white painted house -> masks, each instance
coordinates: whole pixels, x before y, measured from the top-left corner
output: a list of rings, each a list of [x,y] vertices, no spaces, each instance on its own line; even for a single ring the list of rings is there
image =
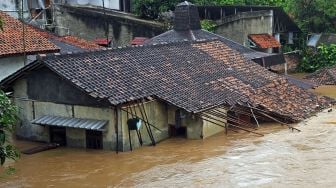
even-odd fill
[[[3,27],[3,31],[0,31],[0,81],[4,78],[8,76],[16,71],[20,68],[36,59],[35,56],[41,53],[50,53],[59,52],[60,50],[57,46],[41,35],[29,25],[23,24],[20,21],[4,12],[0,11],[0,16],[4,23]]]

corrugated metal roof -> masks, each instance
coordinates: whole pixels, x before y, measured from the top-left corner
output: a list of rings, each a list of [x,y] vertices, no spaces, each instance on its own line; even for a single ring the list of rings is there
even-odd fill
[[[105,131],[104,126],[109,122],[106,120],[97,120],[89,119],[73,118],[56,116],[46,115],[35,119],[31,121],[31,123],[39,125],[47,125],[52,126],[67,127],[76,128],[92,130]]]
[[[313,34],[310,38],[307,43],[307,45],[312,47],[316,47],[318,42],[320,39],[322,35],[320,34]]]

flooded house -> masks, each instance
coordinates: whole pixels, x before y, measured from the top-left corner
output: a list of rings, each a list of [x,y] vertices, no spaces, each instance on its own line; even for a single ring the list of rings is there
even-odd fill
[[[253,128],[262,120],[288,122],[296,122],[312,115],[331,103],[328,98],[318,96],[291,83],[285,78],[269,71],[254,61],[258,59],[264,63],[271,54],[257,52],[225,38],[202,30],[196,14],[189,14],[197,11],[196,7],[185,2],[178,6],[174,29],[146,41],[144,45],[75,53],[71,54],[58,54],[40,55],[37,60],[24,67],[0,82],[0,88],[8,92],[13,92],[12,97],[19,110],[20,122],[17,126],[16,133],[18,137],[38,141],[58,143],[72,147],[125,151],[144,145],[153,145],[172,136],[182,136],[189,139],[204,139],[218,133],[234,128],[258,134]]]
[[[27,139],[48,142],[55,142],[73,147],[100,148],[110,150],[126,151],[141,144],[152,145],[173,135],[172,131],[182,132],[185,137],[191,139],[203,139],[229,128],[247,125],[252,116],[250,112],[252,108],[256,117],[261,118],[275,117],[287,121],[298,121],[314,113],[328,104],[328,100],[300,88],[290,83],[284,78],[265,69],[257,64],[252,62],[219,40],[205,40],[207,41],[180,42],[134,47],[74,54],[41,57],[36,61],[24,67],[1,82],[1,88],[8,92],[13,90],[13,99],[20,110],[20,123],[17,127],[16,135]]]
[[[0,38],[1,42],[0,53],[0,80],[1,80],[21,68],[25,65],[35,61],[38,54],[57,53],[61,53],[84,52],[84,51],[101,49],[101,47],[92,42],[72,36],[58,36],[52,33],[33,26],[28,24],[22,24],[22,22],[15,18],[0,10],[0,16],[4,22],[3,31],[0,31]]]

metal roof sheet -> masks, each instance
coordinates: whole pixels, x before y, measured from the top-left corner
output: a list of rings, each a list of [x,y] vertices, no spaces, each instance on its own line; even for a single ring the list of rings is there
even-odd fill
[[[84,129],[101,131],[105,131],[104,126],[109,122],[106,120],[100,120],[88,119],[74,118],[57,116],[45,115],[31,121],[31,123],[39,125],[43,125],[54,126],[64,127],[79,128]]]

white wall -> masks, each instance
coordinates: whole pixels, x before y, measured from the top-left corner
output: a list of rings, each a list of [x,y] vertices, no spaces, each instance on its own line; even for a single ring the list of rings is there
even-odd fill
[[[24,61],[23,56],[18,56],[20,57],[12,57],[4,58],[0,58],[0,81],[16,71],[24,66]]]
[[[103,0],[67,0],[67,3],[73,5],[89,5],[102,7],[102,2]],[[120,0],[104,0],[104,2],[106,8],[120,10],[119,1]]]
[[[10,57],[0,58],[0,81],[5,78],[11,74],[15,72],[24,66],[24,57],[22,56],[17,56],[13,57]],[[28,64],[36,60],[36,55],[27,55],[26,58],[26,63]]]
[[[17,11],[21,9],[21,7],[21,5],[16,5],[16,0],[0,0],[0,10],[3,11]],[[27,11],[27,12],[24,13],[24,18],[29,18],[30,14],[29,12],[28,14],[28,10],[27,0],[24,0],[24,10]],[[20,17],[21,15],[18,14],[18,12],[5,12],[8,14],[16,18]],[[22,0],[18,1],[21,2],[21,1]],[[19,7],[20,7],[20,8],[16,8]]]

